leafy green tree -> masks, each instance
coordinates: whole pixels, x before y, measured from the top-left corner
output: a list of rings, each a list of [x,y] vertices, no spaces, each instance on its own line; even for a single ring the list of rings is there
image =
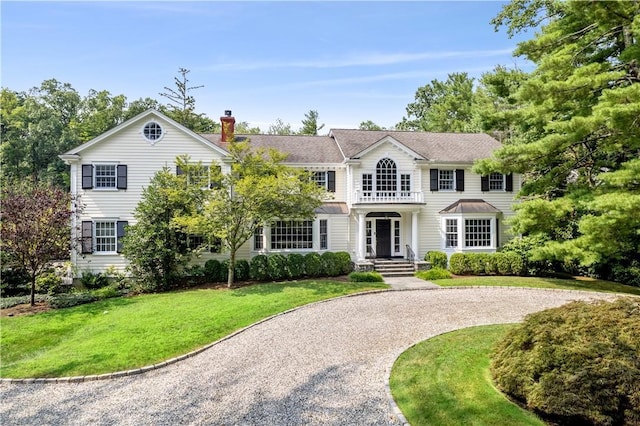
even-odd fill
[[[367,121],[362,121],[359,126],[360,131],[361,130],[385,130],[385,128],[378,125],[372,121],[370,120],[365,120]]]
[[[157,172],[143,191],[142,198],[134,212],[136,223],[127,227],[123,243],[122,254],[129,260],[131,273],[142,285],[144,289],[152,291],[170,288],[176,284],[193,253],[187,245],[183,243],[185,231],[177,219],[178,217],[195,215],[202,205],[206,185],[202,165],[189,163],[189,158],[184,156],[176,159],[176,163],[184,173],[179,174],[167,167]]]
[[[124,114],[124,119],[125,121],[136,116],[137,115],[150,109],[154,109],[163,112],[166,109],[156,100],[148,97],[146,98],[140,98],[128,104]]]
[[[291,135],[295,133],[291,129],[291,125],[288,123],[284,123],[282,119],[277,118],[275,123],[271,124],[268,129],[267,134],[272,135]]]
[[[0,247],[5,265],[26,271],[29,275],[31,287],[31,306],[35,304],[36,279],[48,269],[53,261],[68,258],[71,247],[71,216],[80,209],[77,200],[73,200],[69,193],[57,187],[42,185],[33,186],[29,185],[14,184],[2,187],[2,208],[0,212]]]
[[[88,96],[83,99],[82,106],[78,120],[78,130],[79,136],[82,141],[87,141],[96,137],[116,126],[120,124],[125,120],[126,104],[126,97],[123,95],[112,96],[107,90],[100,91],[90,90]]]
[[[302,127],[299,133],[303,135],[318,135],[318,132],[326,125],[318,125],[318,121],[319,115],[316,110],[311,110],[305,113],[305,119],[302,120]]]
[[[203,85],[197,86],[190,86],[187,74],[191,71],[184,68],[179,68],[180,77],[174,77],[174,82],[176,89],[165,86],[165,92],[159,94],[168,99],[169,103],[163,112],[168,116],[191,130],[200,133],[213,133],[219,130],[219,124],[206,116],[205,114],[199,114],[195,112],[195,99],[190,93],[195,90],[204,87]]]
[[[262,130],[258,127],[251,127],[249,123],[245,121],[241,122],[236,122],[235,125],[235,134],[243,135],[256,134],[260,134]]]
[[[473,121],[474,85],[474,79],[469,77],[467,73],[450,73],[446,81],[433,80],[428,84],[417,89],[415,96],[415,100],[406,107],[407,117],[403,117],[402,121],[395,126],[400,130],[412,130],[436,132],[472,132],[480,130]]]
[[[251,149],[249,141],[233,141],[229,145],[231,172],[219,177],[220,185],[208,192],[202,212],[181,218],[180,223],[192,232],[221,239],[224,247],[230,254],[228,270],[228,287],[233,286],[237,250],[252,237],[257,228],[278,218],[307,220],[314,216],[314,209],[322,203],[324,191],[310,179],[308,173],[300,169],[288,167],[281,164],[287,156],[275,150]]]
[[[510,35],[525,30],[539,23],[544,23],[535,37],[519,44],[516,53],[533,62],[537,66],[516,91],[517,106],[510,119],[518,129],[495,155],[495,159],[480,162],[476,167],[477,172],[510,171],[527,174],[521,194],[525,198],[514,221],[515,232],[548,236],[549,242],[536,250],[536,257],[569,262],[573,260],[606,272],[618,264],[629,264],[640,261],[640,235],[637,214],[640,204],[637,157],[640,147],[640,2],[600,2],[519,0],[510,2],[493,21],[496,27],[506,26]]]

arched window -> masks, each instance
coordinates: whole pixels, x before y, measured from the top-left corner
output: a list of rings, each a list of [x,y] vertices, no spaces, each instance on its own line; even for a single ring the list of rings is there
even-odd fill
[[[397,188],[397,168],[395,162],[388,158],[383,158],[377,163],[376,170],[376,192],[384,192],[384,196],[395,196],[395,192]]]

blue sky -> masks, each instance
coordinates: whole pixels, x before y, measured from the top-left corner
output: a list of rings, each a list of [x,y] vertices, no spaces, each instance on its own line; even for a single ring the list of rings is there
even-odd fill
[[[186,2],[151,1],[67,2],[27,2],[1,1],[2,54],[1,86],[21,92],[52,78],[69,84],[85,97],[90,89],[107,90],[113,95],[124,94],[129,101],[149,97],[166,102],[159,94],[167,86],[173,87],[180,67],[191,70],[188,76],[192,85],[205,87],[193,91],[197,111],[216,119],[230,108],[238,121],[246,121],[265,130],[279,118],[296,130],[307,111],[316,109],[325,128],[357,128],[361,121],[369,120],[386,127],[394,126],[406,114],[405,107],[413,101],[416,90],[434,79],[445,80],[450,72],[467,72],[475,78],[499,64],[528,70],[526,61],[511,54],[518,41],[533,36],[529,33],[510,40],[505,31],[495,32],[490,22],[506,2],[489,1],[355,2],[265,2],[249,1],[227,2],[208,1]]]

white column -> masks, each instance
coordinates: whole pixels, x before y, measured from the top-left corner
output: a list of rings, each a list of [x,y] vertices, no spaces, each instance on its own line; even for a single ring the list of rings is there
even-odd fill
[[[358,260],[364,260],[366,256],[365,249],[366,234],[365,223],[366,221],[364,213],[358,213],[358,235],[356,236],[357,242],[357,256]]]
[[[411,246],[415,254],[416,258],[415,260],[420,260],[419,257],[420,256],[418,244],[418,216],[419,212],[415,211],[412,214],[412,227],[411,242]]]

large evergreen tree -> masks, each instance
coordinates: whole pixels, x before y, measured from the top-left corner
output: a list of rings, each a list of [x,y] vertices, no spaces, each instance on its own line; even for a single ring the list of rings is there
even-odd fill
[[[483,173],[494,170],[525,173],[526,178],[521,194],[525,201],[519,206],[514,225],[515,232],[546,237],[549,241],[534,252],[537,257],[591,265],[603,273],[640,266],[640,223],[637,213],[640,209],[640,181],[638,158],[640,151],[640,2],[598,2],[535,0],[514,0],[493,20],[496,27],[506,26],[510,34],[542,24],[534,38],[519,44],[516,53],[533,62],[537,67],[516,92],[519,107],[510,119],[518,128],[493,160],[483,161],[475,169]]]

